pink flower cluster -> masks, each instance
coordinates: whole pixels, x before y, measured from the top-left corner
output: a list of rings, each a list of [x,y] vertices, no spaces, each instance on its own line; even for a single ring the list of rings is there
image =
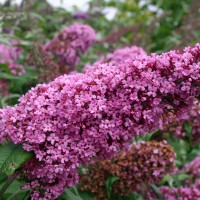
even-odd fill
[[[182,170],[183,171],[188,174],[189,174],[192,179],[195,180],[199,178],[200,178],[200,156],[197,156],[196,158],[189,163],[184,166]]]
[[[12,74],[16,75],[20,75],[24,73],[25,73],[25,71],[22,66],[20,66],[17,62],[18,59],[21,53],[21,48],[13,45],[19,44],[20,42],[16,40],[12,40],[11,42],[13,46],[10,46],[6,44],[0,44],[0,63],[8,65],[8,67],[11,71]]]
[[[200,198],[200,179],[199,179],[195,181],[195,183],[190,186],[182,186],[179,188],[173,188],[165,186],[164,186],[160,188],[160,192],[164,200],[199,200]],[[149,200],[155,200],[154,196],[153,198],[149,198]]]
[[[169,129],[169,130],[174,132],[174,134],[178,137],[187,137],[186,130],[184,130],[184,125],[185,123],[189,124],[192,128],[191,136],[193,137],[192,140],[193,142],[197,142],[200,141],[200,102],[195,100],[194,105],[190,111],[189,116],[187,120],[181,120],[177,122],[178,123],[174,125],[176,126],[171,126]]]
[[[44,199],[56,199],[62,192],[67,187],[71,186],[78,181],[77,168],[84,163],[90,163],[95,159],[112,157],[120,149],[126,147],[132,137],[147,132],[154,130],[163,125],[163,118],[166,118],[172,111],[181,118],[187,117],[188,111],[193,102],[193,99],[199,95],[200,78],[200,44],[196,44],[195,47],[189,47],[185,48],[184,52],[172,51],[161,55],[153,54],[149,56],[144,56],[117,66],[102,64],[83,74],[64,75],[57,78],[48,84],[40,84],[30,90],[27,94],[20,98],[20,103],[12,107],[6,107],[0,110],[0,137],[2,142],[6,137],[15,143],[19,143],[23,144],[23,148],[28,151],[34,151],[35,158],[27,163],[24,168],[26,175],[30,180],[28,187],[35,191],[31,199],[38,199],[39,196]],[[42,192],[38,191],[38,186],[42,187]]]
[[[196,158],[189,163],[184,166],[181,170],[180,173],[184,172],[185,173],[190,176],[190,178],[183,181],[184,186],[182,186],[179,188],[173,187],[163,186],[159,188],[160,193],[163,198],[163,200],[184,200],[182,199],[191,200],[199,200],[200,198],[200,156],[197,156]],[[155,200],[156,198],[156,194],[152,190],[148,190],[146,194],[147,199],[151,200]]]
[[[97,67],[99,64],[108,63],[112,65],[116,65],[123,64],[123,63],[128,61],[133,60],[138,57],[147,55],[145,51],[140,47],[136,46],[130,46],[132,47],[127,47],[119,49],[118,49],[112,53],[109,53],[107,56],[103,57],[102,57],[93,64],[94,68],[97,64]],[[88,70],[93,70],[91,65],[86,65],[83,70],[84,72]]]
[[[107,199],[106,185],[105,187],[106,180],[110,177],[117,177],[116,182],[112,186],[113,194],[117,194],[121,196],[127,196],[133,191],[138,191],[143,193],[145,189],[150,183],[155,184],[160,182],[164,175],[169,173],[173,173],[175,169],[174,158],[175,160],[175,154],[172,147],[169,146],[166,141],[159,142],[153,141],[148,142],[140,142],[142,144],[134,143],[129,147],[128,151],[124,152],[111,160],[101,160],[90,166],[86,169],[84,169],[85,173],[80,176],[79,188],[82,190],[89,191],[92,193],[95,200]]]
[[[57,35],[50,41],[45,45],[45,49],[58,57],[60,65],[61,64],[72,66],[76,66],[80,59],[80,53],[85,54],[88,50],[94,43],[96,39],[96,34],[94,30],[88,25],[80,24],[76,24],[72,25],[60,31],[58,35]]]
[[[138,56],[143,55],[147,55],[145,51],[140,47],[136,46],[130,46],[132,47],[127,47],[119,49],[118,49],[112,53],[109,54],[105,57],[100,59],[99,62],[100,63],[109,63],[113,65],[117,65],[122,63],[126,61],[127,60],[133,60]]]

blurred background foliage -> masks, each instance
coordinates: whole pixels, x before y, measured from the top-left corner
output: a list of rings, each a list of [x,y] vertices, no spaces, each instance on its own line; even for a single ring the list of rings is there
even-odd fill
[[[83,12],[75,7],[73,11],[60,8],[54,8],[45,0],[41,1],[33,0],[25,0],[19,5],[13,5],[12,0],[8,0],[0,7],[1,28],[0,41],[4,42],[8,42],[10,35],[4,33],[9,30],[14,33],[13,37],[17,38],[23,41],[21,45],[25,50],[20,59],[20,63],[24,65],[31,46],[36,42],[44,44],[49,40],[61,29],[73,23],[78,22],[89,24],[97,31],[98,37],[96,44],[92,47],[87,55],[84,55],[77,69],[81,70],[84,65],[88,62],[92,63],[102,55],[115,50],[120,47],[135,45],[141,46],[149,53],[155,52],[160,53],[173,49],[180,49],[187,45],[193,44],[198,41],[200,37],[199,28],[200,24],[199,15],[200,1],[196,0],[168,0],[170,1],[159,0],[89,0],[88,11],[83,13],[88,17],[77,17],[78,14]],[[111,17],[107,17],[110,11],[113,13]]]
[[[81,60],[77,67],[80,72],[86,63],[92,63],[101,56],[113,51],[118,48],[128,46],[137,45],[143,47],[149,54],[155,52],[159,54],[174,49],[181,49],[186,46],[194,44],[200,41],[200,0],[102,0],[90,0],[88,4],[88,10],[84,12],[75,6],[73,10],[68,10],[61,8],[54,8],[45,0],[40,1],[36,0],[24,0],[18,5],[13,5],[11,0],[7,0],[5,3],[1,4],[0,11],[0,43],[5,43],[11,46],[10,39],[17,39],[22,42],[18,45],[23,48],[23,52],[20,56],[19,62],[26,70],[26,74],[18,76],[12,75],[7,66],[0,64],[0,78],[8,82],[9,88],[9,95],[0,97],[1,102],[0,107],[7,105],[13,105],[17,103],[18,98],[38,83],[38,71],[28,65],[27,60],[32,47],[35,42],[39,43],[43,45],[55,35],[61,29],[74,23],[79,22],[91,25],[97,31],[97,42],[89,51],[86,55],[81,55]],[[167,139],[169,143],[173,146],[177,155],[176,164],[180,168],[187,162],[191,161],[195,156],[200,155],[200,145],[191,143],[190,138],[179,139],[174,138],[170,132],[164,139]],[[12,199],[9,195],[13,195],[12,191],[18,191],[17,195],[27,196],[27,191],[21,192],[18,190],[21,184],[21,180],[14,182],[7,194],[6,198]],[[73,188],[67,190],[60,199],[73,199],[80,200],[76,190]],[[177,185],[177,177],[166,176],[163,180],[161,184],[168,185]],[[129,197],[124,198],[120,197],[115,197],[115,199],[143,199],[139,194],[134,193]],[[137,141],[146,140],[151,140],[152,133],[148,133],[145,137],[136,138]],[[81,195],[83,199],[91,199],[90,195],[82,193]],[[107,14],[112,11],[113,16],[108,18]],[[161,139],[154,135],[155,140]],[[161,133],[158,137],[163,137]],[[192,134],[189,131],[188,135]]]

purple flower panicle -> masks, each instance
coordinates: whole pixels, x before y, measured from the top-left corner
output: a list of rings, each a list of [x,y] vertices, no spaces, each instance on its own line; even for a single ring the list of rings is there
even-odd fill
[[[181,200],[185,199],[186,200],[199,200],[200,198],[200,179],[199,179],[195,181],[195,183],[190,186],[182,186],[179,188],[175,188],[177,187],[172,188],[165,186],[164,186],[160,188],[160,192],[163,197],[164,200]]]
[[[178,120],[178,123],[175,115],[175,119],[172,120],[172,124],[174,125],[168,127],[167,130],[174,132],[174,133],[177,137],[182,138],[187,137],[187,134],[185,128],[184,128],[186,124],[192,127],[191,133],[192,141],[192,142],[196,143],[200,141],[200,103],[199,101],[195,101],[193,106],[189,113],[188,119],[184,120]]]
[[[173,187],[163,186],[159,188],[160,193],[163,199],[164,200],[184,200],[182,199],[191,200],[199,200],[200,198],[200,156],[197,156],[196,158],[189,163],[185,164],[185,166],[178,172],[180,173],[184,173],[188,175],[189,175],[189,179],[182,181],[182,185],[184,186],[178,187]],[[150,189],[149,189],[146,194],[146,198],[150,200],[155,200],[156,198],[156,194]]]
[[[116,66],[105,64],[100,64],[84,74],[63,75],[48,84],[40,84],[33,88],[26,94],[20,98],[19,104],[12,107],[6,107],[0,110],[0,137],[2,142],[9,139],[15,143],[23,144],[24,150],[35,152],[35,158],[26,163],[24,168],[26,176],[30,179],[30,183],[26,186],[34,190],[32,199],[38,199],[38,195],[44,199],[56,199],[62,192],[67,187],[71,186],[78,181],[77,167],[85,163],[89,163],[96,159],[113,157],[119,150],[125,148],[128,144],[132,137],[151,131],[163,126],[163,119],[168,119],[172,115],[168,113],[174,112],[180,118],[186,118],[193,102],[194,97],[198,97],[199,93],[200,77],[200,44],[196,44],[195,47],[189,47],[185,48],[184,52],[172,51],[161,55],[153,54],[149,56],[143,56]],[[42,192],[37,190],[38,186],[41,187]]]
[[[109,63],[111,65],[117,65],[122,64],[131,60],[133,60],[138,57],[141,56],[145,56],[147,55],[145,51],[140,47],[136,46],[130,46],[132,47],[127,47],[115,50],[113,53],[110,53],[104,57],[102,57],[93,64],[92,66],[87,64],[84,68],[83,70],[84,72],[88,70],[93,70],[94,67],[100,65],[98,64]]]
[[[197,156],[196,158],[189,163],[188,163],[183,167],[182,171],[183,171],[191,176],[189,177],[192,178],[194,180],[198,179],[199,177],[200,179],[200,156]]]
[[[57,56],[60,64],[64,65],[73,66],[77,65],[80,59],[80,53],[85,54],[88,50],[94,43],[96,39],[96,34],[94,30],[88,25],[80,24],[76,23],[62,30],[50,41],[45,45],[45,49],[49,51],[53,54]]]
[[[110,177],[117,177],[116,182],[112,185],[112,189],[113,193],[122,196],[127,196],[133,191],[142,192],[143,194],[145,188],[147,188],[149,183],[155,184],[160,182],[163,176],[169,173],[173,173],[175,169],[174,158],[175,160],[175,154],[173,151],[172,147],[169,146],[166,141],[159,142],[153,141],[148,142],[141,142],[141,144],[134,143],[130,146],[128,150],[116,157],[111,160],[101,160],[92,165],[91,164],[85,171],[87,172],[80,175],[79,189],[87,191],[91,191],[95,200],[107,200],[107,194],[105,184],[106,180]]]

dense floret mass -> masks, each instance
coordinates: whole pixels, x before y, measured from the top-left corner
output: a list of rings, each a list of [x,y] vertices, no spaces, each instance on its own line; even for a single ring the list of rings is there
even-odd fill
[[[179,187],[174,187],[162,186],[160,189],[159,187],[160,196],[161,194],[163,200],[199,200],[200,198],[200,179],[197,179],[194,184],[192,184],[189,186],[182,186],[178,188]],[[147,199],[150,200],[154,200],[158,198],[155,193],[152,192],[152,193],[149,192],[147,196]]]
[[[200,156],[197,156],[196,158],[189,163],[188,163],[183,167],[182,171],[188,174],[189,174],[191,179],[195,180],[200,178]]]
[[[133,60],[137,57],[141,55],[147,55],[145,51],[140,47],[136,46],[130,46],[132,47],[127,47],[119,49],[118,49],[112,53],[108,54],[106,57],[102,58],[98,61],[100,65],[100,63],[111,63],[113,65],[117,65],[122,63],[126,61],[127,60]]]
[[[198,156],[195,158],[190,162],[184,165],[182,169],[178,171],[177,170],[177,174],[181,175],[182,173],[188,176],[189,177],[181,181],[181,187],[175,187],[161,186],[158,190],[163,200],[184,200],[182,199],[191,200],[199,200],[200,198],[200,156]],[[149,188],[146,193],[146,199],[153,200],[157,199],[158,197],[156,193],[150,188]]]
[[[177,120],[176,115],[172,120],[172,124],[165,129],[167,130],[174,133],[177,137],[182,138],[190,137],[188,138],[194,143],[196,143],[200,141],[200,103],[199,101],[195,101],[193,106],[189,113],[188,119],[184,120]],[[191,131],[187,130],[186,126],[191,128]]]
[[[66,28],[61,31],[50,41],[45,45],[45,49],[58,57],[59,63],[60,64],[71,66],[76,66],[80,59],[80,53],[85,54],[88,50],[94,43],[96,39],[96,34],[92,27],[88,25],[80,24],[76,23]]]
[[[184,52],[172,51],[161,55],[153,54],[149,56],[144,56],[117,66],[105,64],[101,64],[84,74],[63,75],[48,84],[40,84],[30,90],[27,94],[20,98],[19,104],[12,107],[6,107],[0,110],[0,135],[1,141],[10,140],[16,143],[23,144],[24,150],[35,152],[35,157],[33,162],[29,161],[25,167],[27,176],[31,182],[28,186],[35,191],[32,198],[37,200],[39,194],[42,199],[55,199],[61,194],[65,187],[69,187],[76,183],[78,179],[76,169],[81,165],[85,163],[90,163],[93,159],[109,158],[116,154],[118,150],[127,147],[131,137],[151,131],[163,126],[163,117],[166,121],[170,117],[169,113],[174,112],[180,118],[186,118],[188,115],[188,110],[192,105],[194,97],[199,97],[200,73],[200,44],[196,44],[195,48],[189,47],[185,48]],[[42,185],[42,193],[37,190],[38,185]]]
[[[87,64],[84,68],[83,70],[84,72],[88,70],[93,70],[93,69],[96,65],[98,66],[99,64],[108,63],[111,65],[117,65],[122,64],[128,61],[133,60],[139,57],[140,56],[144,56],[148,54],[140,47],[136,46],[130,46],[132,47],[127,47],[115,50],[113,53],[110,53],[104,57],[102,57],[93,64],[92,66]]]
[[[160,181],[165,174],[174,172],[175,167],[174,163],[175,155],[172,148],[164,141],[160,142],[151,141],[153,142],[142,142],[141,144],[133,143],[129,148],[129,150],[116,157],[111,160],[103,160],[99,161],[93,165],[91,165],[86,169],[87,173],[82,174],[80,177],[79,188],[82,190],[91,191],[95,200],[107,199],[106,181],[111,177],[116,177],[116,180],[112,186],[113,195],[127,196],[133,191],[140,191],[148,186],[149,183],[155,184],[160,182]]]

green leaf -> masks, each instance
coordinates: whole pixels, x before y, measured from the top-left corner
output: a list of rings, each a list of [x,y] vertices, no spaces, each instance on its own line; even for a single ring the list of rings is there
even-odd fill
[[[79,191],[79,194],[83,200],[93,200],[92,193],[89,191]]]
[[[2,172],[6,174],[8,176],[12,175],[16,169],[17,169],[34,155],[33,154],[32,152],[27,152],[20,146],[22,145],[11,144],[13,143],[8,143],[6,144],[0,145],[0,170],[1,174]]]
[[[30,190],[21,190],[22,185],[24,185],[24,182],[21,182],[17,180],[14,180],[11,184],[7,189],[1,200],[9,200],[20,199],[24,199],[27,195],[29,191]],[[5,183],[4,183],[0,185],[0,189],[1,188],[3,187]]]
[[[10,74],[11,72],[7,64],[1,63],[0,64],[0,68],[3,70],[0,72],[5,72]]]
[[[64,193],[63,194],[61,199],[66,200],[83,200],[80,196],[75,194],[71,191],[69,190],[71,189],[66,189]]]
[[[192,126],[188,123],[184,123],[183,128],[185,130],[186,134],[190,141],[192,141]]]
[[[131,192],[128,196],[122,196],[116,195],[112,196],[111,200],[112,199],[113,200],[144,200],[144,199],[139,193],[135,192]]]
[[[154,140],[154,137],[155,139],[157,135],[161,135],[161,133],[159,133],[159,129],[156,129],[156,130],[150,133],[147,133],[143,136],[145,141]]]
[[[123,198],[123,200],[144,200],[144,199],[140,194],[136,192],[132,192],[128,197]]]
[[[18,77],[11,74],[4,73],[0,73],[0,78],[1,78],[9,80],[18,80],[19,78]]]
[[[14,99],[18,99],[22,96],[18,94],[10,94],[12,95],[2,97],[1,100],[2,107],[4,107],[5,106],[7,101],[10,100]]]
[[[29,15],[33,18],[37,19],[43,22],[45,22],[45,20],[42,16],[35,12],[30,12]]]
[[[157,186],[153,184],[149,184],[150,188],[155,192],[157,196],[157,200],[163,200],[162,196]]]
[[[173,187],[173,183],[174,183],[173,177],[168,174],[164,176],[162,180],[161,184],[166,184],[166,183],[171,187]]]
[[[0,35],[0,36],[0,43],[3,43],[9,45],[7,46],[12,46],[8,39],[1,36],[3,35]]]
[[[190,178],[191,177],[187,174],[181,174],[177,176],[179,177],[178,178],[180,182],[185,180],[186,179]]]
[[[0,184],[5,182],[7,179],[7,175],[6,177],[5,173],[0,173]]]
[[[181,174],[177,174],[173,175],[173,177],[175,184],[174,183],[173,187],[180,187],[185,179],[191,179],[191,177],[187,174],[183,173]]]
[[[22,200],[23,200],[27,198],[27,195],[29,195],[29,191],[27,190],[23,190],[19,189],[13,193],[7,193],[4,195],[3,196],[1,200],[19,200],[17,199]]]
[[[74,186],[70,188],[74,193],[74,194],[78,196],[79,194],[77,189],[76,186]]]
[[[110,199],[110,198],[112,191],[112,187],[113,183],[119,178],[116,176],[109,176],[105,182],[105,184],[107,192],[108,199]]]

